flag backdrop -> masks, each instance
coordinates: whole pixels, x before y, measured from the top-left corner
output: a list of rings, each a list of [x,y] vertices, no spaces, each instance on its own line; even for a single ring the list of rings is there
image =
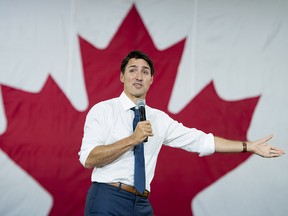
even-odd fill
[[[261,0],[215,0],[146,1],[54,0],[0,0],[0,192],[0,215],[82,215],[87,191],[90,184],[90,171],[80,165],[77,154],[80,148],[85,117],[89,109],[97,102],[120,95],[123,87],[119,81],[120,61],[131,49],[139,49],[149,54],[155,63],[155,77],[147,99],[147,103],[166,112],[172,117],[190,127],[194,127],[227,138],[242,140],[254,140],[270,134],[274,135],[270,143],[288,151],[288,111],[287,83],[288,79],[288,1]],[[156,215],[194,215],[199,216],[218,215],[287,216],[288,181],[287,156],[275,159],[266,159],[248,154],[219,154],[203,157],[177,149],[163,147],[160,153],[150,197]]]

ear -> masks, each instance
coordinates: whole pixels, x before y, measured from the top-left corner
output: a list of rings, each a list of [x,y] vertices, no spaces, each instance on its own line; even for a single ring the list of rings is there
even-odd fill
[[[124,75],[121,71],[120,73],[120,80],[123,84],[124,82]]]
[[[152,76],[151,79],[150,86],[153,82],[153,80],[154,76]]]

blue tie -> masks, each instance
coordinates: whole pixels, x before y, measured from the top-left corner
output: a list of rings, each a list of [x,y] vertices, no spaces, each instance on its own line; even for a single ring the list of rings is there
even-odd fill
[[[135,162],[134,171],[134,185],[137,191],[138,191],[141,193],[143,193],[145,189],[145,180],[146,182],[145,173],[145,163],[144,152],[144,148],[143,141],[142,143],[135,146],[134,149],[134,153],[135,159],[134,157]],[[133,109],[135,116],[133,122],[133,131],[134,131],[139,121],[139,110],[134,108],[131,108],[132,111]]]

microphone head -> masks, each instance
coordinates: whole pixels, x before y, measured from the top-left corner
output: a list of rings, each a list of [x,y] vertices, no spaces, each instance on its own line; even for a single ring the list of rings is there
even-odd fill
[[[146,104],[145,101],[146,100],[140,99],[139,98],[137,106],[140,107],[145,107]]]

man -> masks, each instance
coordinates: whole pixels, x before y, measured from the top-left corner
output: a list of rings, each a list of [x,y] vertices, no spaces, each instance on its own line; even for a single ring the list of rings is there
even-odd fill
[[[140,100],[144,100],[151,84],[153,83],[154,68],[153,63],[145,53],[138,51],[132,51],[122,61],[121,68],[120,79],[124,86],[124,90],[120,97],[101,102],[93,106],[87,115],[84,130],[84,134],[81,149],[79,153],[81,163],[87,168],[93,168],[91,180],[92,184],[88,192],[85,210],[85,215],[153,215],[153,210],[149,201],[148,197],[150,189],[150,184],[153,178],[157,159],[162,144],[170,146],[184,149],[191,152],[195,152],[202,156],[211,154],[215,152],[251,152],[266,158],[282,156],[284,151],[266,143],[273,137],[269,136],[253,142],[244,142],[228,140],[208,134],[193,128],[188,128],[169,117],[166,113],[145,105],[147,120],[139,121],[137,104]],[[143,166],[139,165],[138,155]],[[144,159],[142,151],[137,149],[144,149]],[[148,142],[144,141],[148,136]]]

